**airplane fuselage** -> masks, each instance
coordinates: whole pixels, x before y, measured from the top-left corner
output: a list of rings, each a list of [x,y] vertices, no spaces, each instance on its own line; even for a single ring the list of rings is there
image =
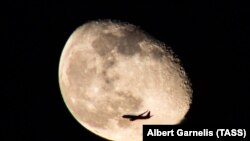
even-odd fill
[[[121,117],[126,118],[127,118],[131,121],[142,119],[148,119],[153,116],[150,116],[150,110],[149,112],[147,111],[139,115],[124,115]],[[142,115],[146,113],[147,112],[149,113],[145,116]]]

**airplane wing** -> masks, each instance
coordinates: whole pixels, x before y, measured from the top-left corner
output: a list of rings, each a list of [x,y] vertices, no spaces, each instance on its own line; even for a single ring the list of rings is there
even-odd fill
[[[136,118],[131,118],[128,120],[132,121],[136,120]]]

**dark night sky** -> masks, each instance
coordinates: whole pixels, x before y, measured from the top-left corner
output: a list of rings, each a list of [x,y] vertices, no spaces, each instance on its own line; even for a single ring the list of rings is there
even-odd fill
[[[104,19],[112,19],[131,23],[139,26],[144,30],[156,38],[171,46],[180,59],[193,85],[193,103],[190,111],[187,115],[187,119],[185,123],[191,126],[195,124],[249,124],[249,100],[250,88],[249,84],[250,76],[250,63],[249,34],[250,26],[249,12],[243,3],[229,1],[225,3],[211,2],[195,3],[187,2],[183,3],[171,2],[147,2],[143,1],[139,2],[131,2],[119,1],[107,3],[93,2],[76,3],[72,2],[64,3],[53,3],[49,2],[11,2],[1,5],[1,21],[4,25],[1,30],[3,42],[4,43],[1,47],[1,58],[3,65],[2,84],[1,95],[3,95],[4,110],[3,115],[5,120],[2,127],[4,141],[14,137],[20,140],[39,140],[43,141],[48,139],[65,140],[69,139],[74,140],[78,139],[85,140],[102,140],[84,129],[71,115],[64,104],[60,91],[58,81],[58,68],[61,52],[68,38],[75,28],[84,23],[91,20]]]

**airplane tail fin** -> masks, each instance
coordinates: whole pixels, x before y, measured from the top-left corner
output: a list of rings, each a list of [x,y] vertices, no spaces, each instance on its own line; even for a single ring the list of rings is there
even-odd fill
[[[149,111],[146,116],[146,117],[150,117],[150,111]]]

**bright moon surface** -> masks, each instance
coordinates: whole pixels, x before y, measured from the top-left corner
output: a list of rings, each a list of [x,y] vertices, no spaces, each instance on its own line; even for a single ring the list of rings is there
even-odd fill
[[[170,48],[150,36],[134,25],[107,21],[98,21],[96,22],[89,22],[81,26],[74,31],[68,40],[64,48],[60,59],[59,72],[59,80],[61,92],[64,100],[69,110],[78,122],[93,133],[110,140],[125,141],[137,141],[142,140],[142,124],[179,124],[184,118],[190,107],[192,99],[192,90],[189,80],[180,64],[178,58],[174,57],[173,53]],[[153,116],[149,119],[130,121],[122,116],[126,114],[140,114],[147,110],[149,110]]]

